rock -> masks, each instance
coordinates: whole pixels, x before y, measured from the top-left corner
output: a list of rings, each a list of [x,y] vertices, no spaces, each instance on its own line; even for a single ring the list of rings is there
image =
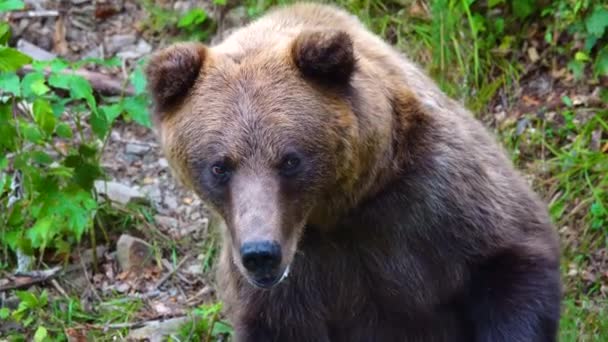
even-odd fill
[[[166,336],[173,334],[179,331],[182,326],[192,319],[188,317],[181,317],[177,318],[174,318],[162,321],[149,321],[144,327],[132,330],[127,336],[127,340],[146,340],[150,342],[159,342],[164,341]]]
[[[137,59],[151,52],[153,47],[144,40],[140,40],[137,45],[133,45],[125,48],[116,54],[119,58],[124,59]]]
[[[125,152],[128,154],[136,155],[141,156],[149,152],[151,148],[147,145],[135,143],[128,143],[125,148]]]
[[[168,163],[167,159],[163,158],[160,158],[158,161],[158,165],[162,168],[167,168],[169,167],[169,163]]]
[[[167,229],[177,229],[180,225],[180,221],[172,217],[160,215],[156,215],[154,218],[156,223],[162,226]]]
[[[162,193],[160,189],[158,184],[151,184],[143,187],[142,186],[142,191],[149,200],[157,207],[162,203]]]
[[[168,194],[165,195],[164,203],[169,210],[176,210],[178,206],[178,202],[175,196]]]
[[[21,52],[31,57],[35,60],[39,60],[43,61],[55,59],[56,55],[45,50],[21,38],[17,43],[17,49]]]
[[[82,57],[83,59],[90,58],[103,58],[104,56],[104,49],[102,44],[99,44],[101,45],[95,47],[88,51],[83,54]]]
[[[116,253],[118,263],[122,271],[128,271],[134,269],[139,269],[153,264],[154,258],[153,247],[145,241],[141,239],[125,234],[122,234],[117,242]]]
[[[200,263],[196,263],[190,265],[183,270],[184,273],[189,275],[198,276],[202,275],[203,273],[203,268],[201,264]]]
[[[127,46],[135,44],[137,39],[135,35],[131,34],[118,34],[112,36],[105,39],[105,43],[107,52],[111,55],[116,53],[116,52],[120,51]]]
[[[107,196],[111,201],[119,203],[125,205],[132,201],[136,201],[143,200],[144,196],[140,192],[135,189],[117,182],[112,181],[106,182],[102,180],[97,180],[99,181],[95,181],[95,185],[96,191],[100,194]]]

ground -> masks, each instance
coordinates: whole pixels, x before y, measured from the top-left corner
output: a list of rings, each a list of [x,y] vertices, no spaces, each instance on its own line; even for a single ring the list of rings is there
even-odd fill
[[[474,18],[463,23],[479,23],[469,8],[456,1],[340,1],[373,29],[425,67],[449,94],[466,104],[496,135],[533,186],[547,202],[563,243],[564,311],[561,332],[562,341],[608,341],[608,142],[607,77],[594,75],[588,66],[578,76],[564,48],[578,49],[582,43],[567,33],[546,38],[549,31],[543,24],[527,24],[525,32],[505,32],[489,46],[487,33],[493,23],[488,19],[475,30],[461,27],[458,18]],[[36,313],[36,324],[29,325],[8,320],[0,322],[0,336],[37,336],[42,325],[49,336],[76,341],[151,337],[162,331],[175,340],[222,340],[229,329],[221,320],[213,283],[213,262],[217,249],[217,221],[208,215],[203,203],[177,183],[167,168],[153,130],[129,120],[117,120],[100,159],[109,182],[97,184],[100,195],[107,194],[114,203],[106,209],[95,230],[97,238],[72,248],[61,272],[45,274],[31,273],[21,278],[9,268],[0,271],[1,307],[19,311],[20,303],[29,302],[29,312]],[[103,58],[118,57],[121,66],[90,68],[95,72],[111,75],[115,79],[124,79],[152,50],[182,39],[213,41],[265,11],[271,2],[179,1],[91,0],[49,1],[25,1],[33,12],[56,11],[43,16],[9,14],[13,31],[12,44],[26,50],[30,43],[44,51],[27,51],[51,58],[55,55],[74,61],[88,57]],[[18,282],[34,296],[12,290]],[[53,258],[37,264],[53,270]],[[130,264],[135,264],[133,271],[124,270]]]

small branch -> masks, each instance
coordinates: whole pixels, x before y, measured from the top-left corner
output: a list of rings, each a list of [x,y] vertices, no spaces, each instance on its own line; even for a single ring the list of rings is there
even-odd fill
[[[172,269],[156,283],[152,289],[155,290],[157,289],[175,273],[188,259],[191,256],[187,255],[176,265],[176,267]]]
[[[11,281],[7,284],[0,286],[0,292],[15,289],[25,288],[40,283],[44,282],[58,275],[62,269],[60,266],[47,270],[42,270],[26,272],[15,273],[12,277]]]
[[[123,94],[129,96],[135,95],[135,91],[132,86],[124,87],[123,80],[97,72],[90,71],[85,69],[79,69],[71,71],[61,71],[62,74],[69,75],[73,74],[85,78],[91,85],[94,90],[101,94],[110,96]],[[35,71],[31,65],[27,65],[19,70],[19,74],[25,74]],[[49,68],[44,69],[44,74],[48,77],[51,73]]]
[[[54,17],[56,17],[60,15],[59,11],[53,10],[40,10],[38,11],[18,11],[10,13],[8,17],[9,20],[28,18]]]

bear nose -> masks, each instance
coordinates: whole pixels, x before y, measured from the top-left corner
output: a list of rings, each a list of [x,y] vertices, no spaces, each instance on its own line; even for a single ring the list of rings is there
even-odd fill
[[[256,273],[264,273],[268,274],[277,269],[281,262],[281,250],[279,244],[273,241],[258,241],[254,242],[249,242],[242,245],[240,251],[243,265],[249,272]]]

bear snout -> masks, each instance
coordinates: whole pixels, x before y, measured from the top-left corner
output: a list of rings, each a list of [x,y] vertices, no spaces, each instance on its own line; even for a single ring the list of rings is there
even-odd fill
[[[240,251],[242,264],[248,273],[246,276],[256,286],[262,288],[269,288],[280,282],[285,276],[285,271],[281,272],[280,267],[282,259],[281,247],[276,241],[265,240],[261,241],[247,242],[241,246]]]

